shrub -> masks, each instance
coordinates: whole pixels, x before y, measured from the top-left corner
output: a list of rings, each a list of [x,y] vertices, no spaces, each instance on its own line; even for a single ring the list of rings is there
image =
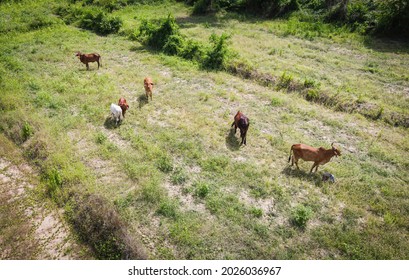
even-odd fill
[[[202,60],[204,53],[204,51],[200,43],[196,41],[192,40],[187,40],[183,49],[180,54],[180,56],[186,59],[200,62]]]
[[[226,62],[229,54],[228,43],[228,39],[231,37],[226,34],[222,34],[220,37],[213,33],[210,38],[210,40],[212,47],[207,50],[202,66],[207,69],[216,70],[221,70],[226,68]]]
[[[154,25],[151,21],[143,20],[139,28],[139,32],[138,37],[143,43],[153,48],[158,50],[162,50],[172,35],[180,35],[179,31],[179,27],[176,23],[175,18],[169,14],[167,18],[164,21],[163,19],[159,25]]]
[[[92,10],[88,10],[83,14],[79,24],[81,28],[92,30],[98,34],[103,35],[109,35],[107,34],[117,33],[122,26],[122,20],[118,17],[107,16],[103,11],[96,12]]]
[[[185,41],[184,37],[183,37],[179,34],[175,35],[170,35],[167,41],[163,47],[163,51],[165,54],[172,55],[181,55],[183,52]]]
[[[292,224],[302,229],[305,229],[306,226],[308,221],[312,216],[313,213],[311,208],[303,205],[297,205],[292,211],[290,220]]]
[[[209,12],[211,7],[211,0],[196,0],[194,4],[192,13],[194,14],[192,15],[201,15],[205,14]]]

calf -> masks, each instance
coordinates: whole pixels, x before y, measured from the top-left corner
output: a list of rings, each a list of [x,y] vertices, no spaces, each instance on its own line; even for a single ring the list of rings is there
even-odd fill
[[[144,84],[145,92],[147,98],[149,101],[149,95],[152,101],[153,84],[154,86],[152,79],[148,77],[147,76],[144,80]]]
[[[120,121],[121,122],[123,117],[122,112],[122,111],[121,107],[117,105],[112,103],[110,107],[111,112],[113,120],[114,119],[116,123],[116,125],[118,125]]]
[[[86,64],[87,70],[89,70],[89,64],[87,63],[93,62],[97,62],[98,66],[98,68],[99,70],[101,57],[99,54],[95,53],[88,54],[84,54],[80,52],[77,52],[76,56],[79,57],[80,61],[85,64]],[[102,62],[101,65],[102,67]]]
[[[299,170],[298,164],[298,160],[301,158],[305,161],[313,161],[314,163],[310,171],[310,174],[314,168],[316,173],[319,165],[323,165],[331,160],[332,156],[340,156],[341,154],[340,150],[335,147],[333,143],[331,145],[332,149],[326,149],[322,147],[318,148],[314,148],[310,146],[303,144],[296,144],[292,145],[288,161],[289,163],[292,158],[292,162],[291,167],[295,163]],[[294,154],[291,158],[291,151]]]
[[[240,111],[238,111],[235,116],[234,119],[234,120],[231,126],[233,126],[234,124],[235,130],[235,134],[237,131],[237,126],[240,130],[240,135],[242,140],[241,144],[247,145],[246,144],[246,137],[247,131],[249,127],[249,119]]]
[[[122,97],[119,99],[118,106],[120,106],[122,110],[122,116],[125,117],[126,110],[129,109],[129,105],[127,103],[125,98]]]

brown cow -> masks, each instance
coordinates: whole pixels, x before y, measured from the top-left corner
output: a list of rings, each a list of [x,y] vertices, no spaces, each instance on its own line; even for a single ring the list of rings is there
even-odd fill
[[[317,172],[318,166],[323,165],[331,160],[332,156],[340,156],[341,154],[340,150],[335,147],[333,142],[331,145],[332,149],[326,149],[322,147],[316,148],[303,144],[296,144],[292,145],[288,161],[289,163],[292,158],[292,162],[291,167],[295,163],[299,170],[298,164],[298,160],[301,158],[305,161],[315,161],[310,171],[310,174],[315,166],[315,172]],[[291,152],[293,152],[293,156],[291,158]]]
[[[233,126],[234,124],[235,130],[235,134],[237,131],[237,127],[239,127],[240,131],[240,135],[242,139],[241,145],[242,144],[246,145],[246,137],[247,131],[249,127],[249,119],[240,111],[238,111],[235,116],[234,119],[234,120],[231,126]]]
[[[129,105],[127,103],[125,98],[122,97],[119,99],[118,106],[120,106],[122,110],[122,116],[125,117],[126,110],[129,109]]]
[[[99,54],[95,53],[88,54],[84,54],[80,52],[77,52],[76,56],[79,57],[80,61],[85,64],[86,64],[87,70],[89,70],[89,64],[87,63],[93,62],[97,62],[98,64],[98,68],[99,70],[101,57]],[[102,67],[102,62],[101,65]]]
[[[145,77],[144,82],[145,93],[147,98],[148,101],[149,99],[149,95],[152,101],[152,97],[153,85],[154,85],[152,79],[149,77]]]

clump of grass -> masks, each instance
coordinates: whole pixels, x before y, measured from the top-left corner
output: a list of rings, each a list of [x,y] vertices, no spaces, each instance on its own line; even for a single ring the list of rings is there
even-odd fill
[[[166,217],[174,219],[176,219],[178,215],[179,204],[178,203],[176,200],[166,199],[165,200],[161,202],[157,211],[157,214],[159,214]]]
[[[210,187],[208,183],[204,182],[195,182],[193,186],[193,193],[195,196],[203,199],[203,198],[207,197],[210,191]]]
[[[182,185],[188,180],[188,176],[187,174],[182,168],[178,167],[176,168],[175,168],[171,176],[171,182],[175,185]]]
[[[120,260],[118,259],[146,259],[146,254],[144,249],[137,240],[133,239],[126,229],[126,225],[122,221],[112,205],[106,200],[100,196],[93,194],[88,194],[84,195],[74,195],[65,208],[67,217],[76,230],[80,238],[92,247],[98,259]]]
[[[205,160],[201,162],[201,167],[202,167],[204,171],[221,173],[222,172],[224,171],[227,166],[228,166],[229,162],[228,158],[223,156],[218,156],[216,157],[212,157]]]
[[[32,126],[27,122],[25,122],[22,128],[22,132],[23,142],[24,142],[30,138],[33,134],[34,133],[33,130]]]
[[[173,162],[171,158],[167,155],[163,155],[165,154],[161,155],[160,155],[156,162],[156,165],[159,170],[165,173],[168,173],[172,171],[173,169]]]
[[[313,212],[311,208],[307,206],[301,205],[297,205],[291,212],[290,221],[292,224],[302,229],[306,229],[307,223],[312,216]]]
[[[310,101],[314,101],[319,99],[320,95],[318,90],[314,89],[308,89],[306,94],[305,96],[306,100]]]
[[[271,100],[270,105],[274,107],[278,107],[282,105],[283,103],[282,99],[281,99],[277,97],[272,97]]]
[[[250,210],[250,214],[255,217],[257,218],[261,218],[263,214],[263,210],[259,208],[252,207]]]
[[[98,132],[95,138],[96,143],[99,144],[104,144],[106,142],[107,138],[107,137],[104,133],[100,132]]]
[[[63,181],[61,173],[57,168],[54,167],[49,169],[44,172],[42,178],[43,180],[46,184],[47,189],[47,193],[50,197],[55,199],[56,197],[56,192],[62,187],[63,183]]]
[[[280,76],[277,84],[277,88],[280,89],[288,89],[293,81],[294,79],[293,75],[289,74],[286,73],[288,72],[283,72],[281,76]]]

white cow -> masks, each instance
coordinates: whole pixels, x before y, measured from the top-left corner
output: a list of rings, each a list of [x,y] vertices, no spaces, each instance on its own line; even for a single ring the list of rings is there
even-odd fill
[[[121,107],[117,105],[112,103],[110,107],[111,112],[112,116],[112,118],[116,121],[116,125],[118,125],[118,123],[122,121],[123,115],[122,116],[122,111]]]

